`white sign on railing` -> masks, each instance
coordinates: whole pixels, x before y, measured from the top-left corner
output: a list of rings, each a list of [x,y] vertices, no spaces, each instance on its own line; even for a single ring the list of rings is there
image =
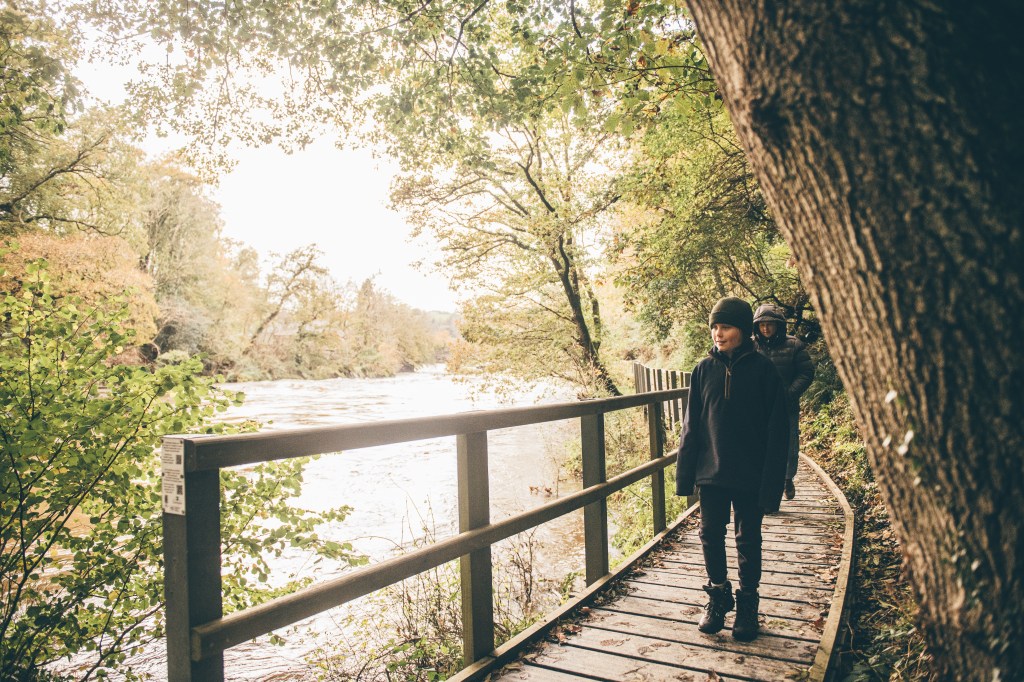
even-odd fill
[[[161,458],[162,488],[163,513],[185,515],[184,443],[184,439],[173,437],[164,437],[162,441]]]

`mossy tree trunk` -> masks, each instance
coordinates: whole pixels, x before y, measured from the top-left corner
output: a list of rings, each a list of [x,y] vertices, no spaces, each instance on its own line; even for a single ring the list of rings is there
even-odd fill
[[[843,3],[691,0],[690,6],[729,109],[774,214],[792,248],[868,443],[870,459],[904,548],[909,574],[922,607],[920,621],[944,679],[976,680],[1017,679],[1024,666],[1024,362],[1019,344],[1024,336],[1024,210],[1024,133],[1019,129],[1024,57],[1019,32],[1023,11],[1010,3]]]

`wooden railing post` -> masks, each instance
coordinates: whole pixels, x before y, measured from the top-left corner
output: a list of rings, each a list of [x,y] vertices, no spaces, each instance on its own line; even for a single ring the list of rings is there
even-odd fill
[[[465,657],[466,662],[489,660],[494,653],[492,546],[497,542],[583,508],[587,582],[591,585],[609,574],[607,496],[648,477],[669,464],[668,458],[653,460],[607,480],[603,415],[609,411],[647,407],[650,396],[632,395],[584,402],[390,421],[377,424],[351,424],[263,434],[169,436],[164,439],[163,466],[166,619],[169,681],[223,681],[224,677],[224,650],[454,560],[460,559]],[[442,540],[432,545],[270,601],[223,617],[221,589],[220,469],[265,461],[441,437],[457,436],[457,448],[460,536]],[[584,489],[529,511],[492,524],[489,519],[489,499],[487,435],[490,430],[581,418]],[[650,373],[638,366],[638,379]]]
[[[588,586],[609,573],[609,555],[607,509],[607,498],[602,499],[584,507],[584,534],[585,546],[586,582]],[[605,441],[604,436],[604,414],[581,416],[582,467],[583,488],[606,481]]]
[[[671,403],[673,419],[673,425],[681,423],[682,418],[681,409],[681,401],[678,399],[673,399]],[[676,389],[680,387],[680,373],[676,370],[671,371],[671,388]]]
[[[658,469],[651,475],[652,497],[653,532],[657,534],[666,528],[666,505],[664,469]],[[662,420],[662,403],[658,402],[651,405],[648,422],[649,428],[650,456],[651,460],[660,458],[662,455],[664,440]]]
[[[192,452],[193,445],[182,438],[168,437],[163,440],[162,458],[163,480],[164,583],[166,610],[166,631],[169,682],[222,682],[224,678],[223,652],[219,652],[200,661],[192,659],[191,627],[219,618],[223,615],[221,571],[220,494],[219,469],[196,472],[187,471],[185,464]]]
[[[665,370],[661,369],[655,369],[655,390],[660,391],[664,390],[665,386]],[[665,410],[663,408],[661,411],[664,416]]]
[[[479,660],[494,651],[493,594],[491,548],[487,547],[462,556],[460,564],[464,660],[466,664]],[[487,432],[457,435],[458,502],[459,506],[459,531],[463,532],[489,525],[489,489]]]

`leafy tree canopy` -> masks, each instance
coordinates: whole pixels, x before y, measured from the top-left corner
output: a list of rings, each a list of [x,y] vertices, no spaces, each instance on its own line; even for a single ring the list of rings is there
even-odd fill
[[[131,90],[136,102],[163,126],[176,125],[209,150],[234,139],[260,144],[276,139],[301,146],[329,124],[356,131],[368,114],[409,138],[444,137],[451,128],[453,111],[460,116],[485,115],[496,127],[520,119],[523,108],[583,110],[591,97],[613,95],[622,107],[606,124],[628,134],[639,116],[655,113],[663,100],[680,91],[710,93],[713,83],[684,11],[674,3],[597,0],[593,2],[512,2],[331,0],[295,6],[285,2],[243,3],[196,2],[155,5],[139,0],[73,2],[64,2],[68,15],[99,26],[104,33],[97,48],[135,57],[145,44],[158,43],[157,58],[145,60]]]
[[[31,10],[18,9],[10,2],[0,9],[0,50],[3,56],[0,60],[0,178],[6,177],[16,163],[17,154],[33,149],[40,136],[61,133],[64,129],[69,115],[75,111],[79,94],[79,85],[70,72],[69,65],[74,63],[79,54],[73,42],[32,2],[18,4]]]
[[[728,118],[720,104],[678,100],[658,116],[658,125],[648,129],[637,147],[636,161],[621,181],[625,208],[620,216],[613,246],[620,264],[619,280],[627,289],[628,299],[657,338],[664,338],[678,324],[688,320],[704,320],[718,297],[736,295],[753,301],[778,303],[799,323],[801,335],[816,337],[816,324],[809,316],[808,298],[791,263],[789,249],[779,233]]]

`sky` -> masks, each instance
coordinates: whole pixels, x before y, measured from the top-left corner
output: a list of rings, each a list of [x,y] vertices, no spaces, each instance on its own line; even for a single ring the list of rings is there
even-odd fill
[[[412,243],[401,215],[387,208],[388,185],[396,169],[385,159],[374,159],[368,149],[339,149],[328,139],[288,155],[278,147],[249,148],[235,154],[237,164],[210,194],[222,207],[225,236],[249,244],[265,257],[271,253],[282,254],[313,242],[323,251],[322,262],[339,282],[353,281],[359,283],[371,276],[379,288],[390,291],[397,299],[420,309],[454,311],[455,303],[446,277],[428,268],[432,259],[431,247],[424,242]],[[420,259],[426,261],[424,268],[416,269],[413,264]]]
[[[327,137],[289,155],[276,146],[243,149],[231,152],[237,164],[210,189],[209,196],[222,207],[223,236],[253,247],[265,261],[309,244],[316,244],[322,252],[321,262],[339,283],[356,282],[373,277],[378,289],[389,291],[398,300],[423,310],[456,311],[456,300],[448,285],[448,278],[430,267],[436,247],[424,241],[411,242],[401,215],[387,208],[388,187],[396,169],[388,159],[374,159],[369,149],[339,149]],[[131,77],[131,70],[100,64],[83,64],[75,71],[94,99],[120,103],[125,97],[122,83]],[[154,158],[172,150],[172,141],[151,136],[141,147]],[[413,264],[422,260],[425,266],[418,268]]]

